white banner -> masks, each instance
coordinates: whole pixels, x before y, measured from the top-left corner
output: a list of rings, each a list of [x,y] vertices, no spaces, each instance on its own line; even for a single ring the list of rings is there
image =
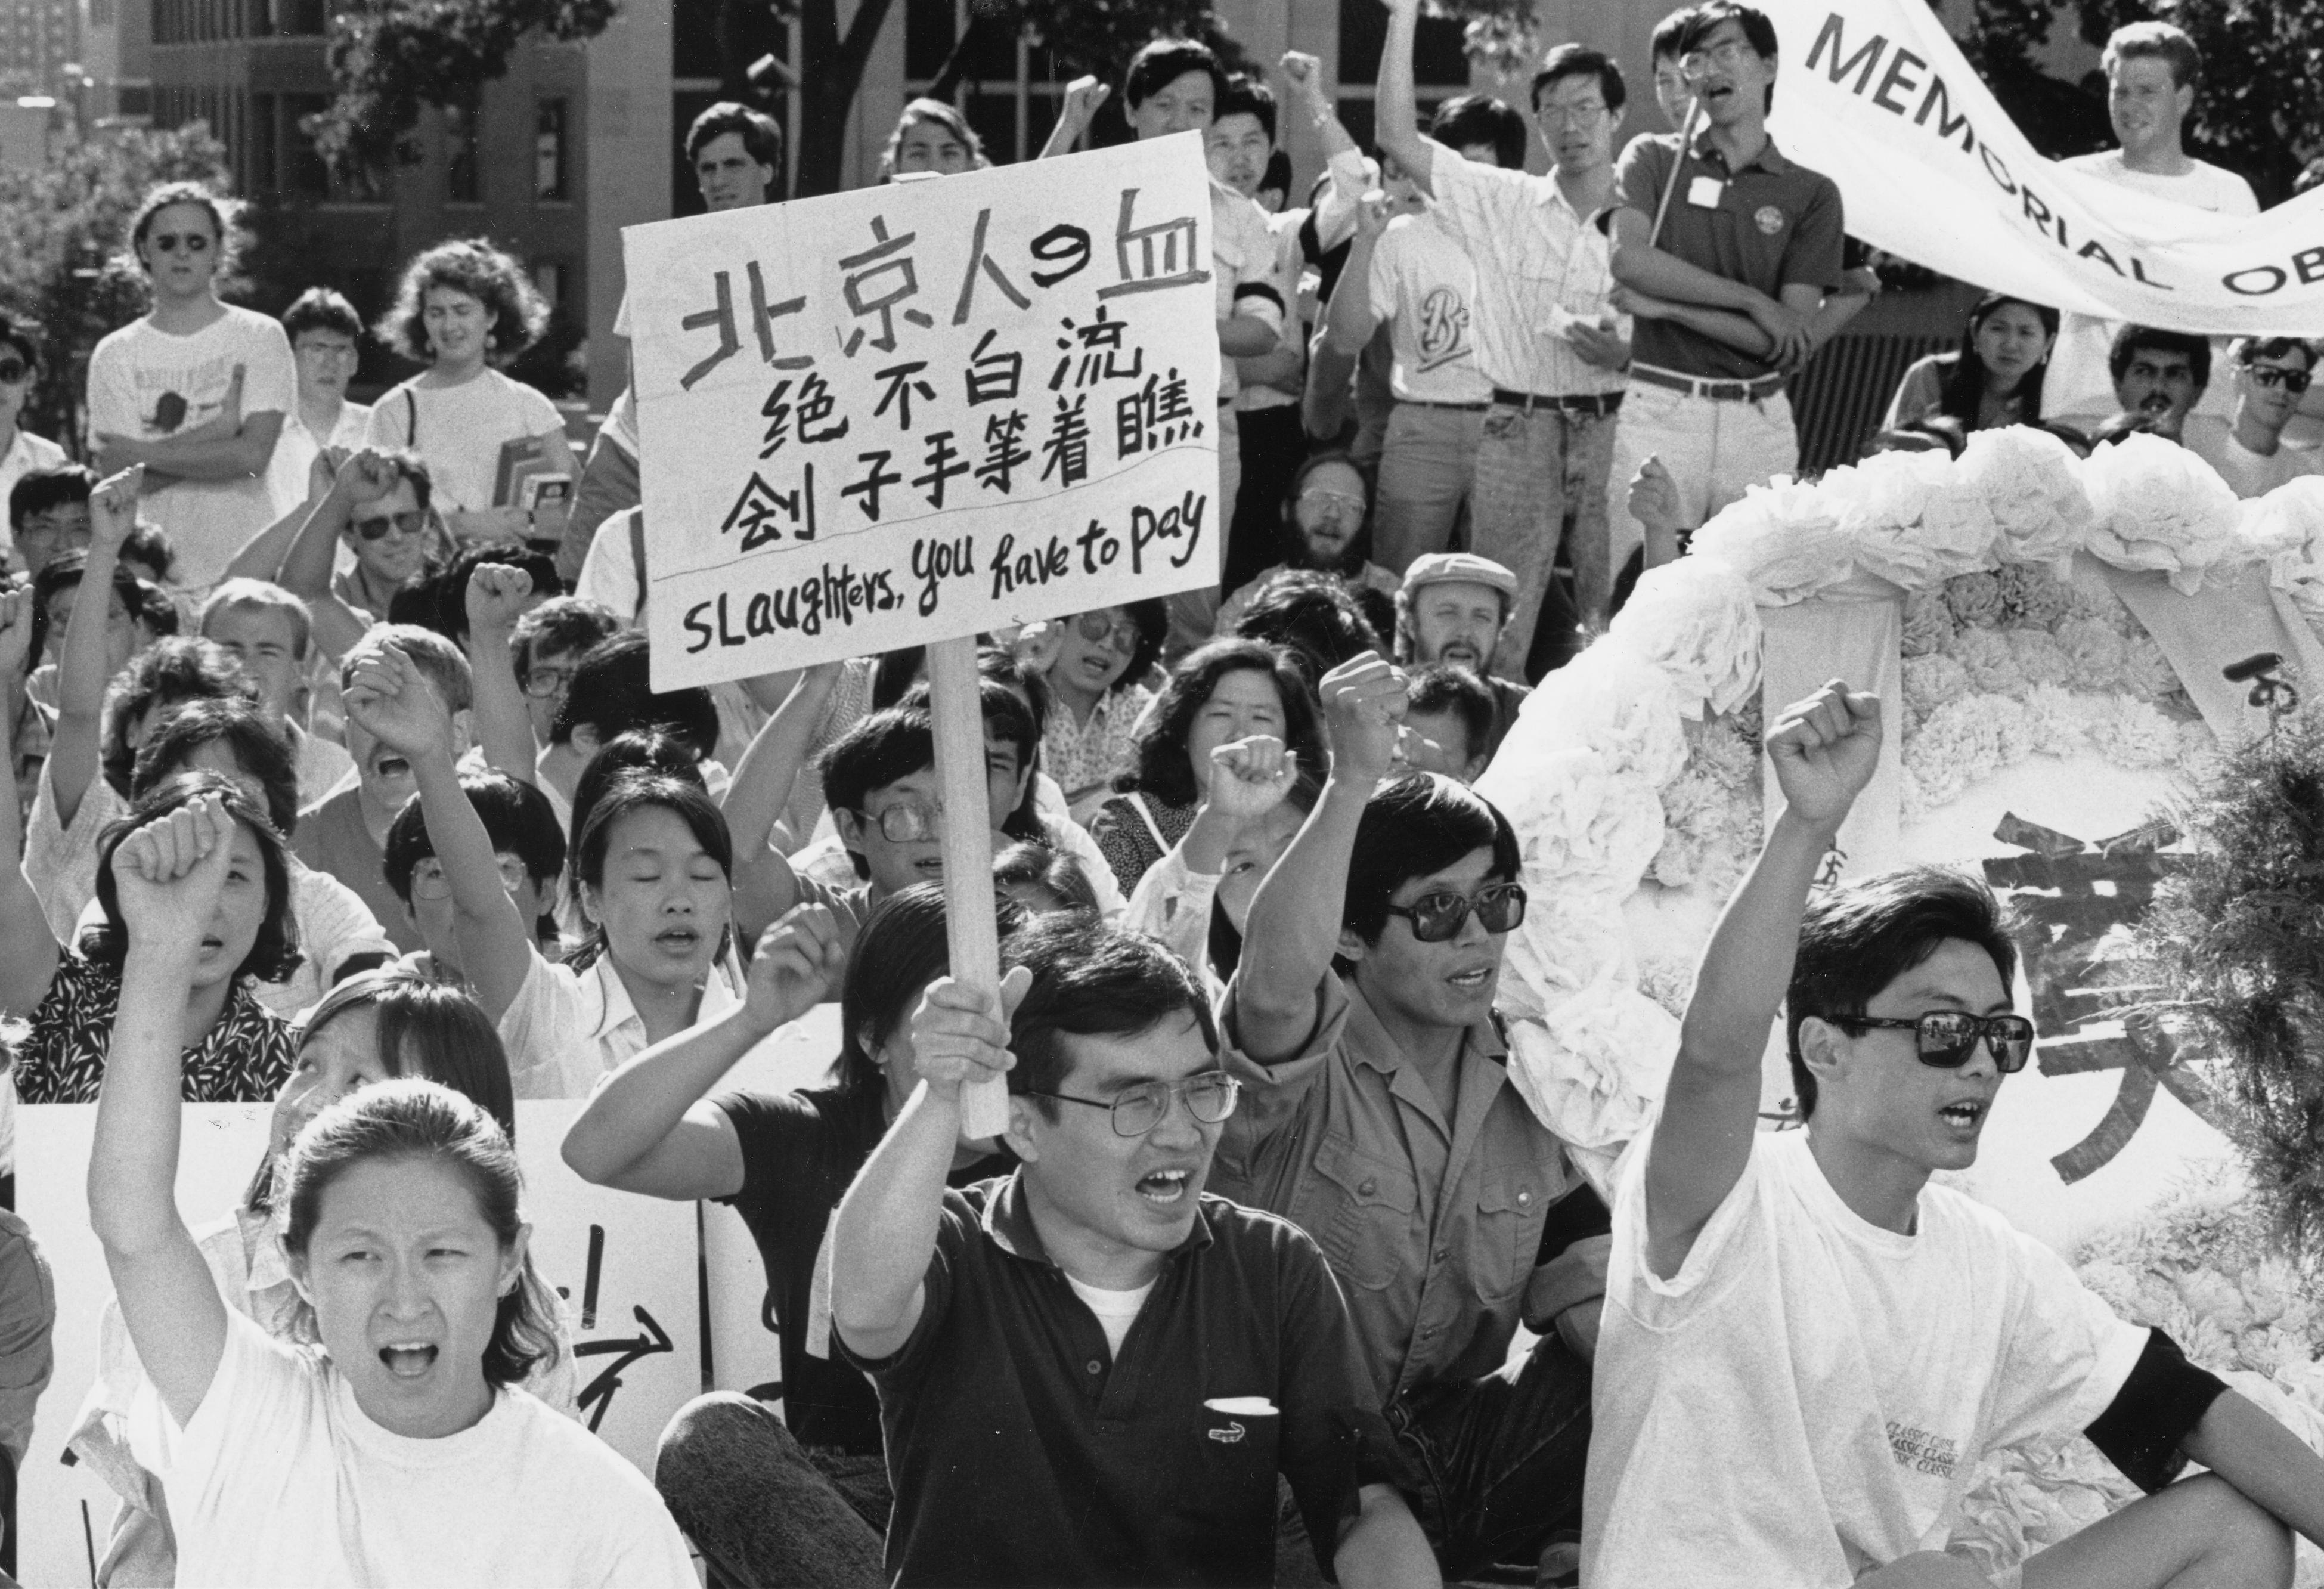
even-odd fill
[[[2311,193],[2252,218],[2228,218],[2168,204],[2063,168],[2034,152],[1965,60],[1927,0],[1762,0],[1778,30],[1782,61],[1770,126],[1784,152],[1833,179],[1843,195],[1848,232],[1875,246],[1982,287],[2104,319],[2209,334],[2324,335],[2324,193]]]
[[[1218,358],[1209,186],[1198,137],[1193,134],[1052,161],[625,228],[657,689],[757,675],[1216,583],[1225,505],[1215,503]]]

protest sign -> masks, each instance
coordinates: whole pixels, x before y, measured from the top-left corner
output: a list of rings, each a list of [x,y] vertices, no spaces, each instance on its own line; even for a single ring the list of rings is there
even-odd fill
[[[703,1387],[696,1208],[589,1186],[563,1164],[558,1148],[579,1102],[520,1102],[517,1134],[532,1260],[543,1280],[562,1296],[575,1353],[578,1418],[650,1476],[657,1438],[671,1416]],[[22,1108],[18,1125],[18,1210],[34,1232],[55,1277],[54,1376],[42,1400],[18,1489],[19,1581],[58,1589],[92,1582],[91,1561],[103,1556],[115,1498],[87,1464],[65,1464],[65,1444],[98,1370],[99,1319],[113,1289],[88,1216],[86,1190],[95,1105],[44,1105]],[[264,1154],[271,1105],[187,1105],[176,1188],[181,1215],[198,1231],[233,1211]]]
[[[703,684],[898,648],[1216,583],[1225,509],[1216,499],[1217,361],[1210,186],[1193,134],[1077,156],[624,229],[640,430],[655,688]]]
[[[1947,32],[1942,14],[1920,0],[1771,0],[1764,6],[1779,32],[1781,69],[1769,126],[1781,148],[1840,186],[1849,234],[1928,267],[1989,289],[2082,314],[2200,334],[2324,335],[2324,194],[2310,194],[2255,217],[2226,217],[2159,201],[2043,159],[2017,131]]]

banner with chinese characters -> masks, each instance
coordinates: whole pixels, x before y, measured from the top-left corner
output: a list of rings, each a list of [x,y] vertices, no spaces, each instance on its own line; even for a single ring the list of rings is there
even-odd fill
[[[640,429],[655,688],[703,684],[934,641],[1216,583],[1222,527],[1216,461],[1218,358],[1210,189],[1198,137],[1188,134],[1075,156],[624,229]]]

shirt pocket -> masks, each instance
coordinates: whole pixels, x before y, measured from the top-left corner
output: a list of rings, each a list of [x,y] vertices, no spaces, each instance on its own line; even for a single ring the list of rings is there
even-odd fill
[[[1545,1215],[1545,1192],[1536,1178],[1518,1173],[1488,1180],[1479,1192],[1476,1222],[1471,1243],[1472,1257],[1471,1281],[1480,1300],[1489,1305],[1502,1302],[1520,1291],[1529,1279]]]
[[[1348,1137],[1325,1137],[1318,1150],[1298,1222],[1316,1239],[1335,1273],[1345,1281],[1367,1290],[1382,1290],[1394,1280],[1416,1244],[1412,1228],[1417,1205],[1417,1184],[1408,1167],[1360,1149]]]

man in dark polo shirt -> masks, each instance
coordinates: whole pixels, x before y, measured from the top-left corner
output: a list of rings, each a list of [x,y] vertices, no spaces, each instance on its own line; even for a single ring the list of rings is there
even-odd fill
[[[1397,662],[1414,666],[1444,663],[1468,669],[1483,681],[1495,701],[1493,725],[1486,742],[1476,749],[1489,761],[1508,732],[1531,688],[1493,671],[1491,664],[1517,591],[1517,576],[1500,564],[1469,552],[1440,552],[1414,559],[1396,600],[1397,627],[1394,643]]]
[[[1512,1085],[1492,1007],[1506,935],[1524,919],[1517,838],[1505,817],[1476,794],[1434,773],[1390,780],[1407,689],[1404,673],[1369,653],[1325,675],[1319,691],[1329,720],[1330,774],[1308,819],[1265,879],[1250,908],[1240,965],[1223,999],[1226,1063],[1247,1094],[1219,1144],[1215,1182],[1227,1196],[1283,1215],[1316,1237],[1348,1297],[1358,1338],[1393,1433],[1425,1482],[1413,1502],[1448,1580],[1503,1562],[1555,1570],[1578,1526],[1590,1424],[1590,1366],[1606,1265],[1608,1215]],[[1520,1322],[1542,1338],[1513,1363],[1510,1351]]]
[[[1714,0],[1695,11],[1678,38],[1681,66],[1695,89],[1697,135],[1683,152],[1680,134],[1638,136],[1622,153],[1610,225],[1612,273],[1625,289],[1614,300],[1635,316],[1629,394],[1616,440],[1613,482],[1618,493],[1647,456],[1659,457],[1677,485],[1686,526],[1697,526],[1754,485],[1796,469],[1799,450],[1784,381],[1866,300],[1839,295],[1844,285],[1842,199],[1834,183],[1783,154],[1768,138],[1765,123],[1777,70],[1777,34],[1766,14],[1747,5]],[[1617,544],[1615,567],[1643,539],[1646,567],[1670,560],[1678,550],[1665,533],[1628,519],[1628,545]]]
[[[1202,1195],[1213,1151],[1237,1101],[1237,1085],[1219,1067],[1213,1018],[1193,973],[1152,940],[1097,925],[1055,919],[1012,938],[1001,1021],[991,995],[945,979],[931,984],[911,1027],[919,1085],[840,1206],[832,1232],[832,1313],[835,1342],[877,1384],[895,1499],[885,1568],[896,1585],[1271,1585],[1276,1575],[1277,1476],[1287,1480],[1323,1559],[1350,1585],[1437,1584],[1425,1538],[1387,1474],[1396,1463],[1333,1278],[1312,1240],[1285,1221]],[[1011,1095],[1007,1141],[1023,1161],[1016,1174],[961,1191],[945,1186],[960,1132],[962,1085],[1006,1073]]]

